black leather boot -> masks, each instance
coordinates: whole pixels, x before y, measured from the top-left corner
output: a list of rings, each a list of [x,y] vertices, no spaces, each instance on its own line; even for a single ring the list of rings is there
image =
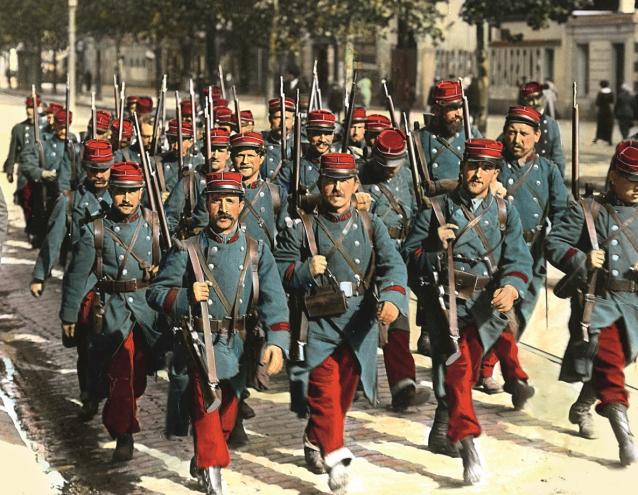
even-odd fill
[[[619,458],[622,466],[627,466],[635,462],[638,457],[638,453],[634,444],[633,435],[630,429],[629,422],[627,415],[627,408],[621,403],[614,402],[606,405],[602,411],[602,415],[608,418],[619,445]]]
[[[235,425],[229,436],[228,441],[228,446],[232,448],[237,448],[245,446],[249,443],[249,439],[245,431],[243,424],[243,417],[238,414]]]
[[[524,381],[520,380],[517,380],[512,382],[506,382],[504,386],[504,391],[512,395],[512,403],[515,410],[521,410],[529,399],[535,395],[535,389]]]
[[[417,342],[417,352],[425,356],[431,356],[431,346],[429,334],[427,331],[422,328],[420,336]]]
[[[131,460],[133,456],[133,449],[134,445],[133,436],[130,434],[125,434],[117,438],[116,448],[113,453],[112,460],[114,462],[127,462]]]
[[[470,484],[476,484],[481,481],[482,469],[479,456],[474,445],[473,437],[469,436],[460,441],[460,452],[463,462],[463,478],[465,483]]]
[[[578,425],[580,436],[587,439],[592,439],[596,438],[596,434],[593,420],[593,416],[590,410],[596,400],[596,397],[591,382],[584,382],[579,395],[577,399],[570,408],[568,418],[571,423]]]
[[[411,406],[418,406],[427,403],[431,395],[432,390],[422,385],[412,383],[402,388],[394,394],[392,396],[392,409],[396,412],[404,412]]]
[[[449,417],[447,408],[440,404],[436,407],[434,419],[428,439],[428,447],[431,452],[455,458],[459,457],[459,451],[457,447],[448,440],[447,436]]]

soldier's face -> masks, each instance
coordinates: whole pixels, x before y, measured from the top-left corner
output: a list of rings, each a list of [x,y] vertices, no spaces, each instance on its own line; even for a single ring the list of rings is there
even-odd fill
[[[498,169],[494,163],[486,162],[467,161],[463,163],[461,172],[462,182],[469,194],[473,197],[485,197],[489,190],[490,184],[495,181],[498,175]]]
[[[150,149],[150,147],[153,135],[153,124],[145,123],[141,125],[140,131],[143,143],[145,149]]]
[[[542,113],[544,111],[545,103],[545,99],[543,93],[537,93],[539,94],[532,95],[524,100],[525,105],[535,108],[538,111]]]
[[[281,115],[281,111],[277,111],[269,115],[269,120],[271,129],[271,133],[278,138],[280,137]],[[293,125],[293,112],[286,111],[286,128],[287,132],[291,132]]]
[[[365,133],[365,123],[356,123],[351,126],[350,131],[350,136],[353,142],[360,142],[364,139]]]
[[[308,138],[310,147],[314,149],[317,154],[321,155],[325,153],[329,152],[331,146],[333,142],[334,137],[334,133],[329,130],[308,130]]]
[[[241,131],[242,133],[249,132],[253,132],[255,125],[254,123],[245,123],[247,124],[242,123],[241,127]]]
[[[56,123],[55,126],[55,133],[57,137],[61,140],[67,139],[66,138],[66,127],[64,123]]]
[[[265,156],[258,153],[252,149],[244,149],[239,151],[232,156],[233,164],[235,169],[240,172],[244,180],[252,178],[259,174],[260,168],[264,161]]]
[[[632,204],[638,204],[638,183],[630,180],[614,171],[610,172],[610,184],[612,189],[618,198],[620,200],[625,203]]]
[[[96,133],[96,140],[110,140],[112,134],[110,129],[109,129],[105,131],[100,131],[99,129]]]
[[[34,112],[32,107],[27,107],[26,110],[27,118],[32,122],[33,122],[33,118]]]
[[[47,113],[46,116],[47,123],[49,126],[53,126],[54,124],[54,113]]]
[[[110,168],[105,170],[88,167],[86,167],[87,180],[88,180],[94,189],[104,189],[108,186],[108,182],[110,175]]]
[[[463,112],[462,107],[456,108],[453,106],[448,106],[446,107],[436,107],[435,112],[439,117],[443,125],[447,130],[450,135],[460,132],[463,124]]]
[[[343,213],[350,207],[352,196],[358,189],[359,183],[356,177],[346,178],[334,178],[323,176],[319,180],[319,185],[324,204],[331,210],[338,213]]]
[[[113,204],[120,213],[125,216],[131,215],[138,207],[141,201],[143,190],[142,188],[135,188],[137,189],[115,187],[111,189]]]
[[[224,170],[229,157],[230,157],[230,151],[228,147],[211,147],[210,164],[210,172],[216,172]]]
[[[504,132],[505,143],[510,153],[517,159],[529,158],[535,151],[535,144],[539,141],[541,134],[539,129],[535,129],[531,126],[523,123],[510,123],[505,127]]]
[[[216,232],[226,234],[231,232],[235,229],[240,213],[244,206],[244,201],[236,194],[230,194],[217,193],[208,195],[207,202],[210,224]]]

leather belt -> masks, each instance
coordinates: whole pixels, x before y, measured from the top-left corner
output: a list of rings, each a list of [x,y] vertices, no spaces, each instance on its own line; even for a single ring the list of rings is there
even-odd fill
[[[610,291],[627,292],[631,292],[635,293],[638,292],[638,283],[632,280],[624,280],[608,279],[605,285],[606,289]]]
[[[211,332],[223,335],[227,335],[231,333],[230,329],[233,328],[241,334],[245,333],[246,317],[244,316],[235,319],[231,318],[227,318],[223,320],[216,320],[210,319],[210,324]],[[193,317],[196,330],[201,333],[203,330],[200,317]]]
[[[101,291],[107,293],[113,293],[134,292],[138,290],[144,289],[149,286],[149,282],[135,279],[129,279],[127,280],[106,280],[98,281],[96,287]]]

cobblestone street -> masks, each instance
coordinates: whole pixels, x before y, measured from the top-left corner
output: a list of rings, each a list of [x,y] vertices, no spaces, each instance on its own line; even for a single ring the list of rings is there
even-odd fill
[[[434,401],[403,415],[392,412],[382,356],[378,358],[380,401],[377,408],[360,399],[347,416],[347,444],[356,456],[352,466],[351,494],[446,493],[534,494],[597,494],[616,486],[617,493],[634,493],[638,484],[638,466],[620,469],[617,444],[606,419],[595,416],[599,439],[586,441],[575,434],[578,429],[567,421],[567,410],[580,389],[557,380],[560,358],[567,340],[568,304],[550,294],[547,326],[545,319],[545,298],[541,296],[532,327],[526,331],[521,347],[521,359],[537,392],[525,411],[514,411],[508,394],[489,396],[475,391],[474,400],[483,430],[478,444],[488,476],[479,487],[463,486],[461,460],[433,454],[425,446],[435,407]],[[61,493],[78,494],[195,494],[199,488],[189,473],[192,437],[167,439],[162,432],[168,383],[165,372],[149,378],[147,390],[140,403],[142,432],[135,436],[135,457],[127,466],[109,463],[114,445],[103,426],[99,415],[87,424],[75,419],[79,408],[77,380],[75,374],[75,350],[62,347],[58,315],[62,272],[56,270],[40,301],[33,298],[27,289],[37,251],[31,250],[22,231],[24,225],[19,208],[10,203],[10,239],[4,247],[0,276],[0,369],[2,392],[13,401],[21,426],[37,456],[66,481]],[[287,380],[280,374],[267,392],[252,392],[248,401],[258,415],[245,423],[251,440],[248,446],[232,452],[232,464],[222,472],[228,494],[328,494],[327,475],[312,475],[305,467],[301,440],[305,423],[288,410]],[[594,123],[582,123],[581,181],[602,181],[613,147],[591,144]],[[6,158],[11,127],[24,118],[23,98],[0,93],[0,159]],[[19,478],[30,476],[13,473],[9,485],[2,483],[0,494],[43,493],[24,489]],[[416,354],[417,378],[430,386],[430,359]],[[626,372],[632,398],[638,389],[638,366],[633,363]],[[0,420],[0,444],[22,441]],[[73,128],[77,133],[89,118],[88,107],[78,107]],[[253,109],[259,130],[264,126],[264,104],[255,98]],[[14,188],[2,173],[0,183],[9,204]],[[501,118],[490,118],[490,137],[496,136],[502,124]],[[569,144],[570,122],[562,121],[563,142]],[[638,429],[638,407],[629,410],[634,429]],[[560,277],[558,272],[550,271],[550,285]],[[254,99],[241,100],[243,107],[249,108]],[[412,341],[415,346],[418,332],[413,328]],[[0,449],[0,458],[11,454]],[[14,462],[13,470],[22,469]]]

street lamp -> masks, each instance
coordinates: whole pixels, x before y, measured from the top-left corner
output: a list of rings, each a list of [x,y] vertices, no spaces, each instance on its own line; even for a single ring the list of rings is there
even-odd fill
[[[69,110],[75,111],[76,81],[76,11],[78,3],[78,0],[68,0],[69,17],[68,26],[68,47],[67,70],[69,85]]]

